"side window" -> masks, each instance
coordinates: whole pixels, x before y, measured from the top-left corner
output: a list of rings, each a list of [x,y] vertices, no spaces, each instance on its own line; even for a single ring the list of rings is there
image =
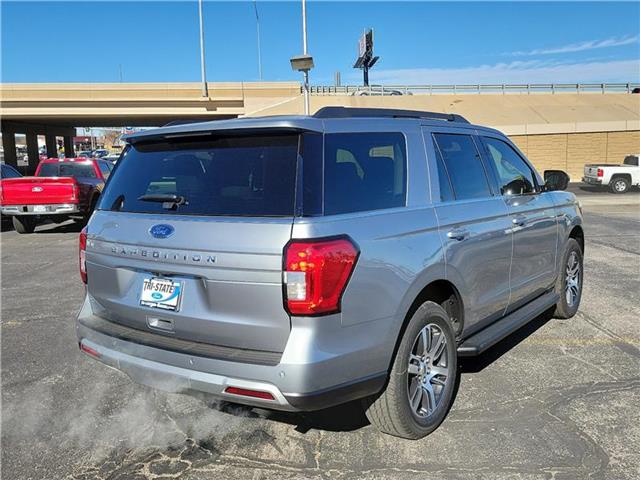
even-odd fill
[[[324,211],[325,215],[390,208],[404,206],[406,202],[406,147],[404,137],[401,133],[343,133],[325,135],[324,202]]]
[[[111,171],[111,170],[107,164],[107,163],[103,161],[99,161],[98,164],[100,170],[105,180],[107,179]]]
[[[500,140],[483,136],[483,140],[490,159],[494,163],[502,195],[517,195],[535,193],[535,184],[534,175],[531,169],[521,157],[515,152],[511,146]]]
[[[459,200],[488,197],[491,193],[486,173],[481,159],[471,135],[447,134],[434,133],[433,137],[439,154],[449,176],[454,197]]]

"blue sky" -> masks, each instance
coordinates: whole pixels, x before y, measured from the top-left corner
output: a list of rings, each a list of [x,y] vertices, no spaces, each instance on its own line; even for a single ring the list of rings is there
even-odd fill
[[[456,83],[640,82],[640,3],[555,2],[445,3],[421,2],[308,2],[309,52],[314,56],[316,67],[311,74],[311,84],[333,84],[334,71],[341,71],[343,83],[359,83],[362,75],[351,67],[356,57],[357,39],[365,27],[375,28],[375,53],[382,58],[371,74],[373,83],[427,84]],[[198,81],[200,77],[197,1],[94,2],[2,1],[1,75],[2,82],[119,82],[121,67],[124,82]],[[206,2],[204,8],[208,81],[254,81],[258,79],[255,14],[253,2]],[[300,2],[279,2],[258,0],[264,80],[299,80],[299,75],[290,69],[288,58],[301,52]]]

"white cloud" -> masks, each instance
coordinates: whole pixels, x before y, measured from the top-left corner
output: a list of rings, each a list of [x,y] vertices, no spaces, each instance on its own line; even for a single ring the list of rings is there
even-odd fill
[[[532,60],[457,68],[420,68],[412,69],[380,70],[371,72],[372,83],[390,85],[469,84],[495,84],[510,83],[523,84],[546,83],[567,83],[636,82],[640,81],[640,59],[607,61],[595,61],[579,63],[568,63]]]
[[[515,56],[531,56],[570,53],[604,48],[616,47],[638,43],[638,36],[627,36],[621,37],[613,37],[602,40],[590,40],[566,45],[558,47],[537,49],[526,51],[507,52],[506,55]]]

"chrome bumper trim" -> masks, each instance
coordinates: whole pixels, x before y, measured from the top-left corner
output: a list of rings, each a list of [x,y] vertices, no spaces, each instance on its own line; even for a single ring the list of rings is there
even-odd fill
[[[0,206],[1,213],[5,215],[41,215],[64,214],[71,214],[80,212],[78,204],[46,204],[42,205],[16,205]]]

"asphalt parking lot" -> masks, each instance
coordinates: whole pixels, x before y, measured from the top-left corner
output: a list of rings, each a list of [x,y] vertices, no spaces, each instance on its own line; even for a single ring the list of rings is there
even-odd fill
[[[476,360],[464,363],[461,383],[454,407],[441,427],[429,437],[413,442],[379,434],[353,404],[312,415],[285,415],[245,409],[180,395],[155,392],[133,384],[126,376],[79,354],[74,332],[74,317],[84,293],[77,270],[77,226],[72,223],[40,226],[34,235],[20,235],[7,230],[1,233],[2,277],[2,472],[7,479],[202,479],[257,478],[530,479],[640,479],[640,214],[640,194],[615,195],[576,189],[584,205],[586,230],[585,282],[581,309],[575,318],[563,321],[541,317]]]

